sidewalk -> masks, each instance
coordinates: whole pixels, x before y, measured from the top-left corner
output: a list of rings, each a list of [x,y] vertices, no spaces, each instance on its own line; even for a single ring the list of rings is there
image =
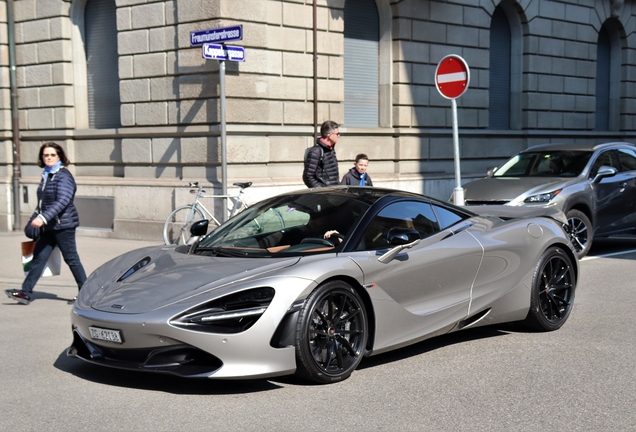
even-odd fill
[[[148,246],[163,244],[158,242],[90,237],[78,235],[76,239],[79,256],[85,269],[87,276],[102,264],[128,251]],[[0,248],[3,252],[0,261],[0,287],[5,288],[8,284],[13,285],[8,288],[19,288],[24,279],[21,260],[21,242],[30,240],[21,232],[0,232]],[[36,292],[39,286],[76,287],[74,279],[67,265],[62,261],[61,275],[57,276],[40,278],[35,288]]]

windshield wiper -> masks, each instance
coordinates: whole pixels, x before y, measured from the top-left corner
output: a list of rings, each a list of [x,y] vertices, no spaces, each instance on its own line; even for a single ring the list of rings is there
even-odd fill
[[[248,256],[248,253],[222,247],[218,247],[201,248],[197,248],[195,252],[205,252],[209,251],[214,253],[216,256],[229,257],[244,257]]]

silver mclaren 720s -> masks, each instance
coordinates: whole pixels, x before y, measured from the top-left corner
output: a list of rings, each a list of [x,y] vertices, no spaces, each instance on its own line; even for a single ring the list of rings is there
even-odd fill
[[[364,358],[458,330],[513,321],[541,332],[560,329],[572,311],[578,273],[578,260],[569,239],[567,218],[560,210],[489,206],[470,210],[409,192],[377,188],[340,186],[287,193],[256,203],[207,234],[207,220],[194,223],[190,229],[193,236],[188,245],[145,247],[119,256],[94,271],[81,290],[71,313],[73,341],[66,354],[100,366],[217,379],[251,379],[293,374],[317,383],[330,383],[348,378]]]

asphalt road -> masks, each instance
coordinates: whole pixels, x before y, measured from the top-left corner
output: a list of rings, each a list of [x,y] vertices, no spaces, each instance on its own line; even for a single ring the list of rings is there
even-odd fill
[[[429,340],[397,351],[366,359],[347,381],[330,385],[309,385],[292,377],[268,380],[236,381],[192,380],[100,368],[66,357],[65,350],[71,340],[69,317],[71,309],[63,299],[74,296],[73,286],[45,287],[39,300],[26,307],[0,299],[0,384],[0,431],[116,431],[257,431],[265,430],[288,431],[546,431],[636,430],[635,311],[636,251],[602,258],[600,254],[636,249],[636,242],[627,239],[596,248],[582,264],[573,313],[562,329],[549,333],[531,333],[509,326],[474,329]]]

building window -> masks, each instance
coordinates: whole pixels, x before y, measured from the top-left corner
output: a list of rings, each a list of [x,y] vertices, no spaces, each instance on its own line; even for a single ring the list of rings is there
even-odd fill
[[[517,130],[522,128],[521,112],[522,78],[523,35],[521,18],[522,12],[517,10],[515,5],[510,2],[502,2],[495,8],[491,19],[490,34],[489,87],[489,129],[510,129]]]
[[[609,104],[610,82],[610,63],[611,47],[609,35],[605,27],[602,27],[599,33],[597,45],[596,84],[596,100],[595,123],[595,129],[605,131],[609,130]]]
[[[89,127],[98,129],[120,127],[120,101],[118,67],[117,38],[116,5],[114,0],[90,0],[86,2],[84,14],[84,44],[86,59],[86,69]]]
[[[344,121],[343,125],[349,127],[379,127],[379,59],[380,20],[375,0],[345,0],[344,12]]]
[[[490,29],[490,49],[489,80],[489,128],[494,129],[510,129],[510,80],[511,70],[510,66],[511,54],[511,37],[510,26],[505,13],[502,8],[497,7],[492,17]]]
[[[620,107],[621,55],[621,41],[619,25],[615,19],[610,19],[604,23],[599,32],[597,46],[596,81],[596,95],[595,130],[604,131],[617,131],[620,127]]]

